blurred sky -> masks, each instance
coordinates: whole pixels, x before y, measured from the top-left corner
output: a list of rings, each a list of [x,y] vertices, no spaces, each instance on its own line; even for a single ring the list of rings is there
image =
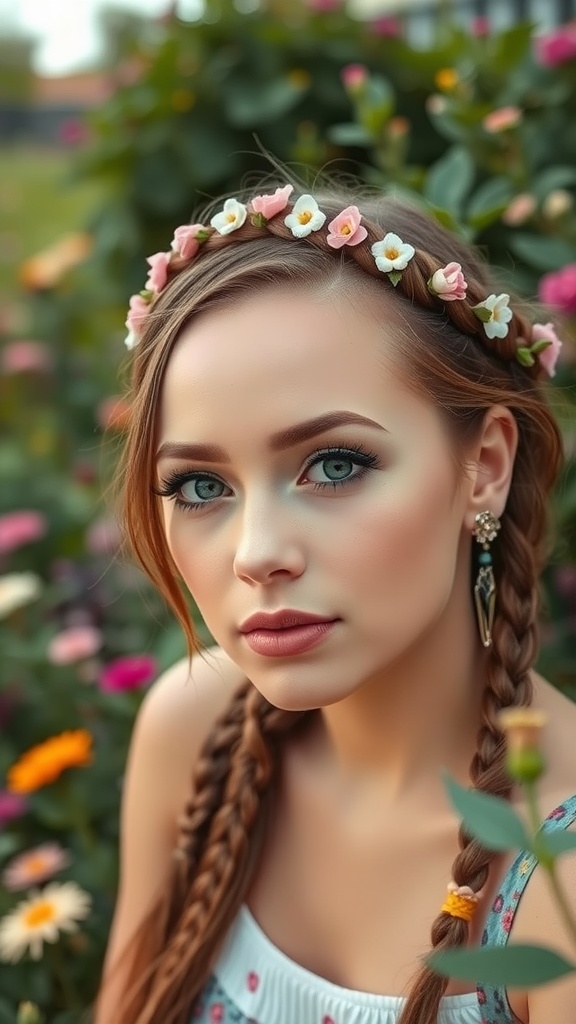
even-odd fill
[[[34,69],[40,75],[55,75],[64,74],[89,66],[97,61],[100,53],[97,14],[101,7],[108,5],[135,10],[143,14],[160,14],[168,8],[170,0],[0,0],[0,36],[5,32],[23,31],[34,35],[38,40],[34,61]],[[398,6],[399,0],[352,0],[349,6],[367,12],[377,7],[381,10],[391,6]],[[178,13],[182,18],[196,18],[202,10],[202,0],[179,0]],[[404,5],[408,0],[400,0]]]

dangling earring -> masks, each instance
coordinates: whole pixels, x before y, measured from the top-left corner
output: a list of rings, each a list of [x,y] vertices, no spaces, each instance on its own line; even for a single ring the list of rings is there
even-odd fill
[[[494,540],[501,525],[499,519],[488,510],[480,513],[475,517],[476,525],[472,532],[477,541],[483,548],[478,557],[479,567],[474,588],[475,605],[481,641],[484,647],[490,647],[492,643],[492,628],[494,619],[496,596],[496,587],[492,565],[492,556],[490,550],[490,542]]]

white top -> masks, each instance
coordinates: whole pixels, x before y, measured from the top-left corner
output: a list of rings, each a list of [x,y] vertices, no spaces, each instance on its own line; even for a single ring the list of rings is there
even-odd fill
[[[348,989],[332,983],[312,973],[289,958],[268,939],[247,908],[243,905],[230,931],[213,971],[219,985],[236,1009],[249,1021],[256,1021],[260,1024],[375,1024],[397,1024],[404,1001],[402,997],[381,995]],[[476,993],[443,997],[437,1024],[481,1024],[482,1019]],[[212,1013],[206,1020],[217,1019],[220,1015]]]

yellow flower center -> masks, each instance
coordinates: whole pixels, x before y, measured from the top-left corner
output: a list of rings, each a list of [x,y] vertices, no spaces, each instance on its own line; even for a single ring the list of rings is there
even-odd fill
[[[400,254],[398,249],[394,247],[390,247],[385,250],[385,254],[386,258],[390,260],[394,260],[398,258]]]
[[[27,927],[31,929],[38,928],[50,921],[54,920],[55,915],[54,911],[54,907],[52,903],[46,900],[36,904],[28,910],[24,917],[24,922]]]
[[[310,222],[312,218],[312,213],[309,211],[305,211],[297,215],[300,223],[304,225]]]
[[[351,232],[351,228],[349,224],[345,224],[341,229],[341,234],[345,235],[349,235],[353,232]]]
[[[226,217],[228,223],[233,223],[236,219],[236,215],[231,213],[228,213]]]
[[[47,866],[46,858],[41,855],[30,855],[23,864],[24,872],[31,877],[46,870]]]

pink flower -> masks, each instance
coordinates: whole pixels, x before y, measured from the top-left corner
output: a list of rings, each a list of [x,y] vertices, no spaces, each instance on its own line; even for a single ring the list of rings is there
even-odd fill
[[[62,122],[58,130],[58,140],[66,145],[77,145],[85,143],[89,137],[89,133],[86,124],[81,120],[74,118],[70,118]]]
[[[536,210],[537,204],[535,197],[531,193],[524,192],[518,194],[512,198],[505,209],[502,214],[502,222],[509,226],[517,226],[522,224],[532,216]]]
[[[221,1024],[224,1018],[224,1008],[222,1003],[218,1002],[211,1005],[209,1012],[210,1024]]]
[[[345,245],[357,245],[366,239],[368,233],[366,228],[360,224],[361,218],[359,208],[353,205],[346,208],[337,215],[328,225],[328,230],[327,243],[334,248],[339,248]]]
[[[545,324],[535,323],[532,327],[532,342],[544,340],[551,343],[539,352],[537,357],[540,364],[551,378],[555,375],[556,371],[555,367],[562,347],[562,342],[558,337],[552,323],[549,322]]]
[[[22,510],[0,516],[0,554],[5,554],[13,551],[44,536],[47,530],[47,523],[45,517],[39,512],[28,510]]]
[[[466,296],[467,286],[460,263],[455,262],[451,262],[444,267],[438,270],[432,275],[428,286],[431,292],[444,301],[463,300]]]
[[[94,627],[88,625],[68,627],[53,637],[48,646],[47,653],[48,660],[55,665],[68,665],[91,657],[101,648],[103,640],[101,632]]]
[[[5,790],[0,790],[0,826],[8,823],[11,821],[23,816],[27,811],[27,801],[23,796],[11,793]]]
[[[129,302],[129,310],[125,325],[130,330],[136,333],[141,331],[146,318],[149,312],[149,302],[144,299],[140,294],[131,295]]]
[[[576,57],[576,22],[562,26],[552,33],[540,37],[535,40],[536,57],[541,66],[554,67],[572,60]]]
[[[147,655],[130,655],[116,659],[105,666],[100,675],[99,682],[100,688],[106,692],[118,692],[135,689],[148,684],[157,673],[157,663],[154,657]]]
[[[11,891],[23,890],[48,880],[56,873],[67,867],[70,863],[71,857],[57,842],[49,842],[27,851],[13,858],[2,873],[2,881],[6,888]]]
[[[347,65],[342,68],[340,75],[341,80],[345,88],[353,92],[362,88],[367,82],[369,74],[368,69],[362,64],[356,63]]]
[[[285,185],[287,186],[277,188],[273,194],[257,196],[249,203],[251,212],[260,214],[268,220],[273,217],[286,208],[293,189],[293,185]]]
[[[498,108],[492,111],[484,117],[482,123],[484,128],[488,133],[493,134],[499,133],[515,127],[519,124],[522,118],[522,112],[520,108],[513,105]]]
[[[576,314],[576,262],[565,266],[557,271],[548,273],[542,277],[539,283],[539,297],[542,302],[550,306],[558,308],[564,313],[568,315]]]
[[[513,909],[507,909],[503,914],[501,919],[501,923],[502,927],[505,932],[509,932],[512,926],[514,915]]]
[[[174,237],[172,243],[172,250],[177,253],[185,259],[192,259],[197,253],[201,243],[198,240],[197,236],[200,231],[206,231],[205,227],[201,224],[196,224],[192,225],[183,225],[176,228],[174,233]]]
[[[260,981],[259,976],[256,972],[250,971],[247,976],[247,986],[249,991],[253,993],[257,990]]]
[[[168,268],[171,256],[171,252],[158,252],[147,258],[147,262],[151,269],[148,276],[145,287],[153,292],[160,293],[166,285],[168,278]]]
[[[490,31],[490,22],[488,18],[484,16],[477,16],[472,19],[471,28],[472,34],[477,37],[482,37],[488,35]]]
[[[381,17],[373,20],[369,23],[369,28],[373,34],[385,37],[396,37],[400,35],[401,28],[400,23],[395,17]]]
[[[343,0],[305,0],[306,4],[310,10],[317,12],[324,13],[337,10],[342,6]]]
[[[121,545],[121,536],[120,529],[116,520],[111,517],[102,517],[93,521],[88,528],[85,539],[87,550],[94,555],[110,555],[115,553]]]
[[[16,340],[5,345],[1,353],[1,367],[3,372],[7,374],[28,373],[45,373],[51,370],[51,358],[48,348],[42,343],[30,340]]]

